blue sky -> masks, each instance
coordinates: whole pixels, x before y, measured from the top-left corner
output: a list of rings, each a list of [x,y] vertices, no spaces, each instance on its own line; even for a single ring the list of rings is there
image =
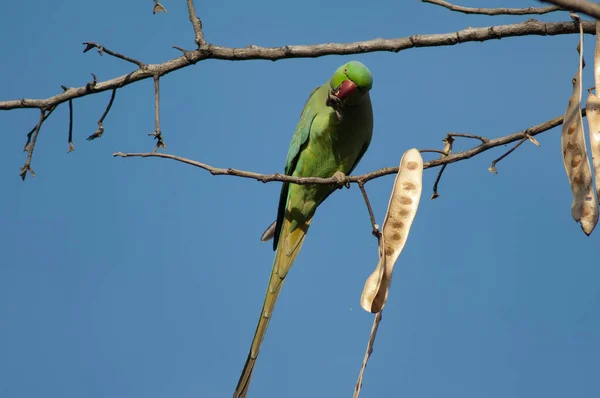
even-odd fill
[[[0,158],[0,373],[0,398],[59,397],[230,397],[246,357],[272,265],[273,251],[258,238],[275,216],[280,184],[213,176],[190,166],[162,159],[114,159],[113,151],[149,152],[155,143],[146,134],[154,129],[152,80],[119,89],[101,140],[86,142],[109,98],[109,92],[75,100],[74,152],[67,155],[68,107],[60,106],[42,127],[32,164],[37,176],[23,183],[17,174],[24,161],[25,135],[38,119],[35,109],[0,112],[3,154]],[[538,137],[541,149],[527,143],[498,164],[498,176],[486,170],[505,147],[448,167],[440,186],[440,199],[429,201],[436,170],[425,171],[422,201],[408,242],[396,266],[394,281],[360,397],[466,398],[593,397],[599,396],[600,306],[599,230],[587,238],[570,216],[571,195],[560,154],[560,127]],[[324,82],[339,65],[353,58],[366,63],[374,74],[375,137],[356,174],[396,165],[407,148],[441,147],[441,140],[448,131],[478,134],[491,138],[512,133],[564,113],[577,63],[576,35],[553,37],[528,37],[408,51],[292,60],[237,62],[209,60],[161,78],[161,122],[169,152],[215,165],[269,173],[281,171],[293,131],[310,90]],[[377,262],[377,249],[359,190],[355,187],[333,194],[320,208],[280,298],[254,374],[249,397],[350,397],[362,360],[373,316],[359,308],[362,286]],[[0,47],[3,53],[0,100],[58,94],[61,85],[82,86],[94,72],[101,81],[133,71],[132,65],[92,51],[82,55],[82,41],[94,41],[148,63],[163,62],[179,55],[172,45],[193,48],[193,34],[184,0],[163,0],[169,14],[151,15],[152,2],[15,1],[0,14]],[[250,2],[195,2],[209,42],[225,46],[309,44],[456,31],[465,27],[520,22],[528,17],[470,17],[416,1],[340,2],[266,0]],[[385,214],[393,179],[392,175],[367,184],[378,222]],[[584,87],[592,86],[593,36],[586,36],[587,62]],[[517,0],[485,2],[485,6],[523,6]],[[568,20],[567,14],[540,16],[544,21]],[[460,140],[455,149],[465,149],[474,143]],[[462,5],[482,6],[484,2],[468,1]]]

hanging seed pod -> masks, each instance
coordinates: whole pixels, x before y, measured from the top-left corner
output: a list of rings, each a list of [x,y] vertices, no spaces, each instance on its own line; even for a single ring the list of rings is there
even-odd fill
[[[422,184],[423,160],[419,151],[413,148],[405,152],[401,158],[399,171],[396,177],[384,222],[379,243],[379,261],[375,270],[368,278],[365,284],[361,298],[361,305],[364,310],[374,313],[380,312],[384,307],[387,299],[392,278],[392,272],[396,261],[404,247],[408,237],[412,223],[416,214],[421,196]]]
[[[567,107],[562,128],[561,143],[564,164],[571,188],[573,197],[572,208],[572,216],[574,220],[580,223],[583,230],[589,236],[598,222],[598,205],[595,193],[593,189],[591,169],[588,159],[583,127],[583,123],[580,109],[582,92],[582,70],[584,66],[583,57],[583,31],[580,23],[580,39],[578,47],[579,57],[579,66],[573,81],[573,91]],[[575,21],[580,20],[575,16]]]
[[[586,104],[586,111],[589,130],[590,142],[595,180],[595,188],[598,195],[600,195],[600,98],[591,92],[588,96]]]
[[[596,24],[596,46],[594,60],[595,94],[590,92],[586,104],[586,112],[589,130],[590,142],[594,172],[596,193],[600,196],[600,98],[597,96],[600,92],[600,20]]]

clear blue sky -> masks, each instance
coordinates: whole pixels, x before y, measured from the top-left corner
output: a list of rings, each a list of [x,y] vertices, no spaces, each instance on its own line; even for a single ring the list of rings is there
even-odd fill
[[[23,183],[17,174],[25,160],[24,137],[39,117],[35,109],[0,112],[0,127],[3,152],[0,161],[0,398],[230,397],[246,357],[272,265],[273,251],[258,238],[275,216],[280,184],[213,176],[190,166],[162,159],[114,159],[114,151],[144,152],[153,149],[153,85],[150,79],[119,90],[102,139],[86,142],[111,95],[107,92],[74,101],[75,152],[67,154],[68,106],[59,107],[42,128],[32,165],[37,175]],[[437,201],[429,201],[436,170],[425,171],[423,198],[407,245],[400,258],[361,397],[531,398],[600,397],[600,264],[600,229],[587,238],[570,216],[571,195],[560,154],[559,128],[538,137],[541,149],[527,143],[498,165],[498,176],[486,170],[504,147],[447,168]],[[528,37],[436,48],[313,59],[244,62],[206,61],[162,78],[162,125],[169,152],[215,165],[269,173],[282,171],[291,136],[308,93],[327,79],[337,66],[353,58],[368,64],[374,75],[375,130],[372,145],[355,173],[396,165],[407,148],[439,147],[447,131],[480,134],[490,138],[512,133],[564,113],[577,63],[576,35],[556,37]],[[280,298],[254,376],[249,397],[348,397],[352,394],[373,318],[358,305],[363,284],[377,262],[376,244],[359,190],[355,187],[333,194],[319,211]],[[172,45],[193,48],[193,35],[184,0],[163,0],[169,14],[151,15],[152,2],[14,1],[0,13],[2,64],[0,99],[41,98],[59,93],[61,85],[82,86],[94,72],[102,81],[134,70],[131,65],[93,51],[82,55],[83,41],[94,41],[148,63],[163,62],[179,55]],[[252,2],[196,1],[208,42],[225,46],[307,44],[456,31],[465,27],[518,22],[528,17],[469,17],[417,1],[343,2],[265,0]],[[393,178],[389,176],[367,184],[378,222],[384,217]],[[592,85],[593,36],[586,36],[586,88]],[[463,5],[523,6],[523,1],[470,1]],[[566,14],[539,17],[545,20],[568,20]],[[455,148],[464,149],[474,143],[459,141]]]

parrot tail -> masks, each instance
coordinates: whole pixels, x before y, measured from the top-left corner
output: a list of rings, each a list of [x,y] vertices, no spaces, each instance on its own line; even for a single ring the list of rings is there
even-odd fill
[[[308,221],[298,226],[294,231],[290,233],[290,223],[288,219],[284,219],[283,225],[270,279],[263,306],[259,320],[249,353],[233,396],[233,398],[245,398],[247,393],[254,368],[260,349],[263,340],[279,294],[286,276],[290,268],[302,246],[307,230],[312,220],[312,216]]]

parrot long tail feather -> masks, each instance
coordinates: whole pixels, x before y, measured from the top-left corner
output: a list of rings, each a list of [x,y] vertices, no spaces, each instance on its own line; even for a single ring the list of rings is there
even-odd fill
[[[283,281],[278,284],[278,289],[272,294],[269,290],[267,293],[261,314],[253,340],[252,345],[233,396],[235,398],[245,398],[249,387],[254,368],[258,355],[262,341],[264,338],[270,320],[270,316],[265,316],[265,311],[272,313],[273,309],[281,288]],[[279,279],[275,274],[274,276]]]
[[[290,222],[286,219],[284,220],[280,239],[276,253],[272,271],[263,305],[258,323],[248,356],[237,385],[233,398],[245,398],[247,393],[254,368],[260,349],[262,342],[264,338],[278,297],[288,272],[302,246],[308,228],[312,218],[289,234]]]

